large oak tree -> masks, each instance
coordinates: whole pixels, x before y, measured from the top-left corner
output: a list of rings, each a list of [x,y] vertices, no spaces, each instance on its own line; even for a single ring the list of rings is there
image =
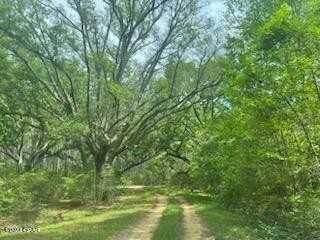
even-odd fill
[[[85,145],[94,161],[96,172],[99,177],[105,164],[113,164],[121,154],[133,149],[147,141],[149,136],[157,130],[168,117],[185,110],[207,98],[212,97],[212,90],[219,84],[219,79],[204,73],[207,66],[215,55],[216,49],[209,44],[210,36],[204,34],[211,22],[199,18],[200,14],[201,2],[197,0],[107,0],[100,1],[88,0],[67,0],[59,2],[48,0],[2,0],[0,7],[0,22],[1,46],[25,73],[20,79],[22,88],[30,87],[32,98],[25,98],[19,104],[19,113],[25,113],[29,116],[37,116],[45,132],[54,139],[70,141],[79,145]],[[178,76],[180,67],[189,65],[197,74]],[[11,108],[6,108],[6,114],[15,115]]]

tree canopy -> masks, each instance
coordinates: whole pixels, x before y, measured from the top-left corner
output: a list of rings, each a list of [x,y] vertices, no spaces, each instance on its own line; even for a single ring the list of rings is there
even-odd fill
[[[56,184],[67,190],[65,196],[70,197],[83,192],[94,192],[94,197],[106,198],[108,187],[127,181],[142,184],[167,184],[209,193],[229,208],[256,219],[267,233],[269,239],[318,239],[320,231],[319,197],[320,177],[319,107],[320,99],[319,43],[320,31],[320,0],[225,0],[224,24],[215,22],[202,11],[208,6],[201,0],[15,0],[0,0],[0,166],[5,166],[0,173],[18,179],[2,189],[15,189],[13,197],[8,190],[2,199],[19,199],[19,190],[31,199],[24,188],[13,187],[34,178],[35,189],[43,185],[50,189]],[[0,198],[0,206],[9,204]],[[48,193],[40,198],[50,198]]]

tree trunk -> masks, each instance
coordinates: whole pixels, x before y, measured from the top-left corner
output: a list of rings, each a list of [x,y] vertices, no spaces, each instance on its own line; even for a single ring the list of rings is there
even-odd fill
[[[89,165],[89,161],[90,153],[85,150],[82,146],[79,146],[78,150],[79,150],[81,162],[82,164],[82,168],[87,169],[88,169]]]
[[[102,155],[95,156],[95,169],[96,179],[97,183],[100,182],[100,181],[102,177],[102,172],[104,164],[106,160],[106,153],[104,156]]]
[[[24,172],[30,172],[33,168],[34,166],[33,161],[34,163],[33,159],[28,159],[25,163],[24,168]]]
[[[105,151],[100,151],[94,155],[95,167],[95,174],[94,193],[94,200],[97,201],[97,200],[101,200],[102,194],[101,184],[102,180],[103,167],[106,161],[107,156],[107,152]]]

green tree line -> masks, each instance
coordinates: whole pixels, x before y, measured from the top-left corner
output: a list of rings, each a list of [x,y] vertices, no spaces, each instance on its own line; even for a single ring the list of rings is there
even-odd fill
[[[170,184],[210,193],[229,208],[250,216],[266,233],[266,239],[319,239],[320,213],[319,188],[320,184],[319,139],[320,74],[319,70],[320,0],[225,0],[226,10],[223,27],[215,25],[211,18],[203,15],[204,2],[195,0],[102,0],[69,0],[60,5],[50,0],[2,0],[0,4],[0,152],[3,180],[2,189],[18,189],[19,180],[15,182],[10,179],[30,180],[30,175],[40,177],[36,187],[54,182],[63,189],[58,198],[78,196],[82,191],[102,197],[111,193],[99,194],[118,182],[118,177],[142,184]],[[2,202],[8,205],[16,197],[5,195]]]

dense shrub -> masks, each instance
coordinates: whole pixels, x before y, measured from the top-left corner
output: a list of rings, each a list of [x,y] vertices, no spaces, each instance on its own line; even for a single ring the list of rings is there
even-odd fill
[[[85,173],[80,173],[71,175],[67,177],[63,177],[64,184],[63,189],[64,194],[64,198],[76,200],[80,200],[83,203],[92,201],[97,200],[101,200],[109,202],[113,200],[120,193],[117,187],[120,183],[120,179],[115,173],[112,168],[105,168],[101,177],[101,179],[97,179],[93,171]]]
[[[5,178],[0,179],[0,211],[4,214],[8,214],[19,211],[30,210],[38,207],[40,203],[45,203],[59,200],[62,196],[63,190],[63,180],[59,174],[51,173],[43,171],[36,172],[29,172],[21,174],[13,174],[9,175]]]
[[[45,171],[37,171],[21,173],[12,173],[0,179],[0,214],[5,215],[12,214],[16,215],[27,216],[29,211],[34,212],[44,203],[56,202],[63,199],[71,200],[76,203],[77,202],[81,204],[85,203],[89,203],[96,200],[101,200],[109,202],[113,200],[119,193],[117,186],[120,182],[118,177],[115,173],[112,168],[106,168],[103,172],[102,178],[98,182],[93,171],[87,172],[75,172],[70,175],[66,176],[60,173]]]
[[[7,189],[5,182],[1,177],[0,180],[0,215],[4,215],[12,211],[14,207],[15,201],[15,196],[11,191]]]
[[[43,171],[36,172],[28,172],[18,176],[12,181],[12,185],[13,191],[20,195],[21,197],[25,196],[27,198],[31,200],[35,203],[38,202],[40,203],[45,202],[56,201],[62,197],[62,190],[61,186],[63,185],[63,180],[60,174],[51,173]]]
[[[94,177],[92,173],[82,173],[78,174],[74,174],[70,176],[66,177],[63,177],[64,184],[63,188],[64,198],[73,199],[78,199],[83,202],[87,200],[92,199],[93,193]]]
[[[261,229],[264,234],[264,239],[271,240],[302,240],[300,239],[309,240],[320,240],[320,217],[319,204],[312,206],[301,207],[300,209],[295,209],[295,211],[285,217],[282,222],[278,223],[271,224],[261,223],[259,225]]]
[[[286,224],[287,226],[288,232],[292,235],[296,236],[296,239],[315,240],[320,240],[320,203],[319,199],[310,196],[300,200],[296,208],[291,212],[287,215],[288,220]],[[314,194],[315,197],[318,194]]]

